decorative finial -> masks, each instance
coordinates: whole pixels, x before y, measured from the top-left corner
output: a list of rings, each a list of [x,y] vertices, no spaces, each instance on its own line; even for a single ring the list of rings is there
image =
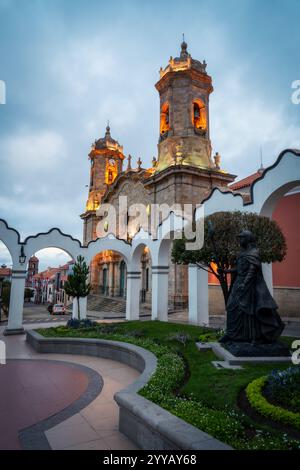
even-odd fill
[[[128,164],[127,162],[127,167],[126,171],[130,171],[132,169],[131,166],[131,161],[132,157],[129,153],[127,160]]]
[[[157,160],[156,157],[153,157],[152,162],[152,167],[155,168],[157,164]]]
[[[140,157],[139,157],[137,162],[138,168],[139,171],[141,169],[142,161]]]
[[[109,119],[107,122],[106,131],[105,137],[106,135],[106,137],[110,137],[110,128]]]
[[[216,153],[214,157],[215,167],[218,170],[220,170],[221,155],[217,152]]]
[[[259,173],[262,173],[264,170],[263,161],[263,157],[262,146],[260,146],[260,168],[258,170]]]
[[[186,42],[185,41],[185,37],[183,32],[183,40],[181,44],[181,49],[180,58],[183,59],[187,59],[189,54],[188,54],[187,50],[187,46],[188,46]]]

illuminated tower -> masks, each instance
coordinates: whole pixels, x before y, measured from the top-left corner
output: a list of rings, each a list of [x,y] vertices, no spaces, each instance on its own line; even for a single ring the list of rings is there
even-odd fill
[[[30,260],[29,258],[28,266],[26,282],[26,287],[32,287],[32,279],[35,274],[38,274],[39,266],[39,259],[35,256],[31,256]]]
[[[107,124],[105,136],[95,141],[89,154],[89,158],[91,163],[90,176],[89,193],[85,211],[81,216],[84,221],[84,232],[83,234],[84,244],[96,238],[96,227],[98,220],[96,212],[107,189],[114,181],[118,174],[122,172],[123,160],[124,160],[123,147],[115,140],[111,137],[109,124],[108,126]]]
[[[155,171],[160,171],[174,164],[187,165],[205,169],[214,168],[211,158],[211,145],[209,131],[209,95],[213,90],[211,77],[207,74],[205,61],[201,62],[193,59],[187,51],[187,45],[184,40],[181,45],[180,57],[170,58],[168,66],[164,69],[160,68],[160,80],[155,84],[160,96],[160,132],[158,148],[158,163]]]

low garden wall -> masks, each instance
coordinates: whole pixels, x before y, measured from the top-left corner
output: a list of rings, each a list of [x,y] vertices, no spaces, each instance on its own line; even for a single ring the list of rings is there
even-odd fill
[[[138,394],[138,391],[144,387],[156,369],[157,359],[151,352],[132,344],[121,342],[98,339],[66,338],[45,338],[35,331],[28,330],[26,340],[38,353],[73,354],[95,356],[114,360],[126,364],[142,373],[137,380],[124,389],[116,393],[114,398],[119,407],[119,430],[132,440],[140,449],[153,450],[227,450],[232,448],[175,416]]]

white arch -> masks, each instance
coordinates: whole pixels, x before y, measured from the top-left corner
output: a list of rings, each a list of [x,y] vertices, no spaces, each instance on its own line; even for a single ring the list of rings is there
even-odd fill
[[[128,264],[130,257],[131,249],[131,245],[123,240],[118,239],[113,235],[108,235],[103,238],[99,238],[95,241],[91,241],[86,248],[83,248],[83,255],[87,263],[90,263],[95,256],[100,253],[107,250],[111,250],[116,252],[123,256],[125,262]]]
[[[19,265],[20,245],[20,236],[18,232],[14,229],[8,226],[8,225],[4,220],[0,219],[0,239],[4,244],[9,252],[12,260],[13,265],[17,266]]]
[[[172,211],[169,215],[162,223],[159,227],[157,233],[157,239],[152,242],[152,259],[153,265],[162,265],[166,266],[169,265],[169,252],[172,241],[174,237],[174,233],[178,231],[181,235],[183,229],[189,222],[181,216],[177,215]]]
[[[28,261],[30,257],[34,255],[38,251],[48,248],[57,248],[62,250],[66,252],[72,259],[76,260],[77,256],[81,254],[84,255],[84,250],[79,240],[77,240],[70,236],[63,233],[57,228],[54,228],[49,231],[50,232],[37,234],[36,236],[31,236],[27,237],[24,243],[24,251]]]
[[[282,196],[295,187],[300,185],[300,151],[294,151],[288,150],[281,153],[274,165],[266,169],[262,178],[254,182],[252,189],[252,196],[254,211],[260,214],[271,217],[276,204]]]
[[[251,202],[245,204],[241,195],[230,191],[222,191],[218,189],[214,189],[209,197],[203,202],[204,206],[205,216],[221,211],[230,211],[253,212],[260,214],[265,215],[270,217],[276,203],[287,191],[300,184],[300,150],[284,150],[279,156],[274,164],[266,169],[262,174],[262,176],[253,183],[251,190]],[[199,217],[200,211],[196,210],[196,221]]]
[[[138,233],[134,237],[132,240],[130,256],[129,263],[129,271],[139,271],[141,267],[140,262],[141,256],[146,246],[149,250],[149,253],[152,260],[152,253],[153,241],[151,236],[148,232],[141,228]]]

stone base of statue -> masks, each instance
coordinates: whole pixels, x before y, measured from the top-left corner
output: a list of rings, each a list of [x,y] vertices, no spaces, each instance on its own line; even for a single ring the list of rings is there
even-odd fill
[[[289,357],[291,354],[289,348],[282,342],[278,341],[271,343],[238,342],[232,341],[225,342],[221,341],[222,346],[231,353],[234,357]]]

